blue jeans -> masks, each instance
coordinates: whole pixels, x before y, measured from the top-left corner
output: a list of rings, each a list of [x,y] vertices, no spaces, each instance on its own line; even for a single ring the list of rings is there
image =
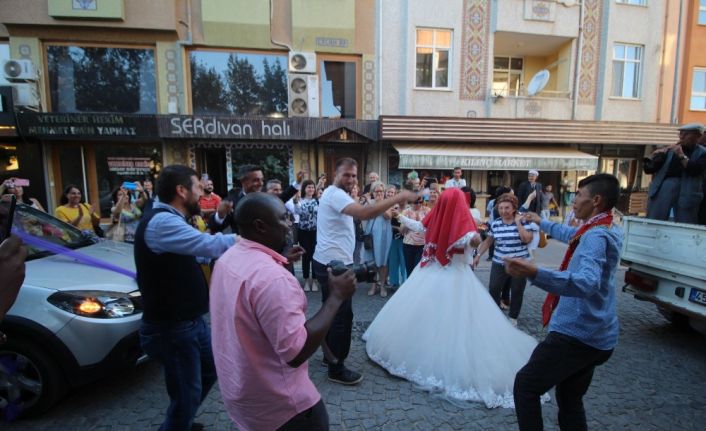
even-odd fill
[[[166,386],[170,401],[165,420],[160,427],[160,431],[182,430],[189,431],[198,408],[217,379],[211,344],[210,329],[202,316],[192,320],[160,324],[142,323],[140,330],[140,339],[142,348],[149,357],[161,363],[164,368]]]

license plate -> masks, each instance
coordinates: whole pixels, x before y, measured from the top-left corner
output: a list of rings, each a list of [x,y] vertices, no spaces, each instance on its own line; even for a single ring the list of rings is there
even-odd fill
[[[689,299],[692,302],[700,304],[706,306],[706,291],[694,288],[691,288]]]

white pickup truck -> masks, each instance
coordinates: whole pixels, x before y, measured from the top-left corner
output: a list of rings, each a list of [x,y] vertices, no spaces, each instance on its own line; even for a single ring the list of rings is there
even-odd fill
[[[700,332],[706,334],[706,226],[679,223],[628,216],[623,218],[622,223],[625,235],[622,252],[622,264],[629,268],[625,275],[625,285],[622,291],[634,294],[636,299],[649,301],[655,303],[660,313],[673,323],[679,325],[689,325]]]

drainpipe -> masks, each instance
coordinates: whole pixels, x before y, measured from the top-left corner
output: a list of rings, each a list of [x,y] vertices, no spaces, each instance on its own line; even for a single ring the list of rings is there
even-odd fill
[[[665,73],[665,61],[667,46],[667,31],[670,6],[672,2],[671,0],[667,0],[667,4],[664,11],[663,32],[661,56],[661,61],[658,89],[658,95],[656,117],[658,124],[661,120],[661,112],[663,101],[663,96]]]
[[[383,100],[382,93],[383,86],[382,85],[382,70],[383,72],[382,63],[383,57],[382,53],[383,45],[383,28],[382,24],[383,10],[383,0],[377,0],[378,8],[377,20],[378,36],[377,62],[378,82],[378,118],[382,115]]]
[[[270,0],[269,4],[270,6],[270,39],[272,44],[279,46],[284,47],[288,49],[288,51],[293,51],[292,47],[284,43],[277,41],[273,38],[272,28],[273,14],[273,0]]]
[[[677,43],[675,59],[675,67],[672,99],[671,104],[670,122],[675,125],[678,121],[676,110],[677,99],[679,91],[679,79],[682,38],[682,27],[683,7],[684,1],[679,1],[679,16],[677,38]]]
[[[571,119],[576,120],[577,107],[579,92],[579,80],[581,65],[581,56],[583,33],[584,5],[584,0],[581,0],[579,7],[579,21],[577,43],[577,48],[575,58],[573,90],[572,110]]]

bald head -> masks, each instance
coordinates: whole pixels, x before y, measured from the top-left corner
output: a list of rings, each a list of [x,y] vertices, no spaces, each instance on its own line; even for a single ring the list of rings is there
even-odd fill
[[[262,244],[280,253],[286,244],[286,238],[289,228],[286,217],[286,210],[282,201],[277,196],[267,193],[257,192],[247,194],[238,204],[235,211],[235,220],[241,235],[245,238]]]

